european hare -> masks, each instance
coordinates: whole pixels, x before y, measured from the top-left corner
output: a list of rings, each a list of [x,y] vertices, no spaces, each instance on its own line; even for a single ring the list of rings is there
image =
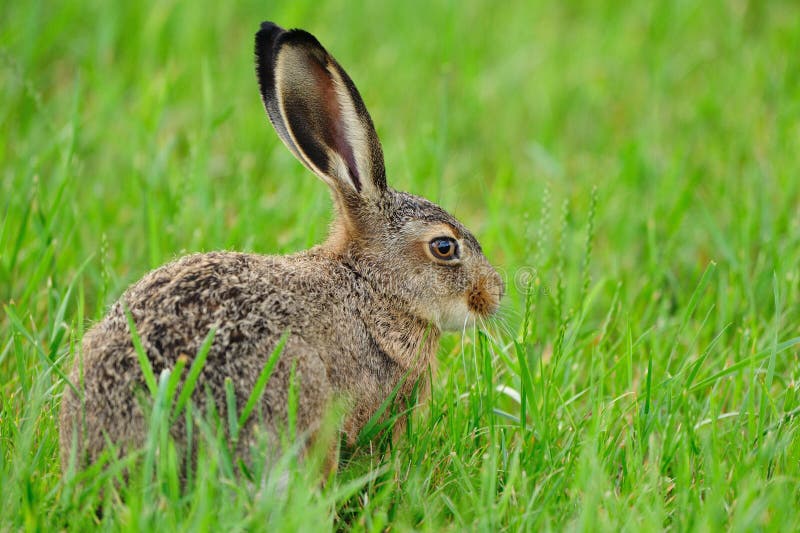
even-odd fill
[[[295,364],[299,390],[297,434],[313,440],[325,409],[335,398],[348,406],[342,429],[350,443],[402,379],[396,402],[406,398],[435,355],[441,330],[460,329],[475,316],[488,316],[497,309],[504,290],[502,279],[487,261],[476,238],[452,216],[431,201],[387,187],[381,146],[366,108],[352,80],[311,34],[301,30],[286,30],[266,21],[255,36],[256,71],[264,106],[277,133],[295,157],[330,187],[336,218],[325,243],[290,256],[268,256],[230,252],[188,255],[153,271],[129,288],[83,339],[83,361],[75,361],[70,380],[84,385],[82,401],[69,389],[65,390],[60,420],[62,462],[66,465],[74,442],[82,464],[96,459],[109,439],[123,453],[142,444],[148,428],[139,401],[145,382],[131,338],[124,308],[128,308],[155,374],[174,366],[181,355],[192,360],[212,327],[217,331],[191,401],[204,410],[209,390],[219,412],[225,413],[225,378],[232,378],[239,410],[246,403],[258,376],[284,331],[291,333],[255,412],[239,435],[244,446],[252,442],[256,423],[274,437],[287,420],[287,397],[291,368]],[[182,416],[171,431],[180,440],[184,429]]]

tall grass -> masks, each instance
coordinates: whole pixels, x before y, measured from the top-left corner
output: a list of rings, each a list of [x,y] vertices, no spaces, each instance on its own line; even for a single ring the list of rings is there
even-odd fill
[[[0,302],[0,529],[102,528],[135,530],[502,529],[795,529],[800,526],[800,458],[798,382],[800,343],[800,87],[800,9],[791,1],[630,2],[396,2],[356,6],[349,2],[220,3],[174,0],[140,3],[33,1],[4,4],[0,27]],[[503,271],[510,290],[498,319],[442,341],[429,402],[414,407],[403,439],[345,457],[338,475],[321,484],[319,469],[289,453],[276,466],[256,461],[243,472],[229,448],[243,412],[198,416],[167,374],[153,376],[150,442],[138,454],[81,471],[59,465],[57,413],[66,382],[64,371],[79,354],[82,335],[131,281],[184,252],[223,249],[286,254],[322,240],[331,211],[325,187],[291,158],[268,125],[256,91],[251,36],[264,19],[311,30],[357,82],[383,140],[390,183],[438,201],[476,232],[489,258]],[[180,478],[182,456],[166,434],[166,424],[178,410],[198,436],[197,466],[187,481]]]

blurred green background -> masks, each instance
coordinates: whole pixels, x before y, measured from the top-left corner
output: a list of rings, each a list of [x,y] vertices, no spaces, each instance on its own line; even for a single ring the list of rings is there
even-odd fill
[[[253,72],[252,37],[262,19],[313,32],[357,83],[383,142],[390,185],[431,198],[461,219],[480,239],[488,258],[506,274],[510,291],[487,348],[474,335],[446,337],[428,417],[451,417],[448,428],[432,422],[385,460],[382,478],[351,498],[321,497],[309,515],[332,527],[574,528],[669,527],[677,529],[798,525],[800,450],[796,435],[800,275],[800,8],[795,1],[493,2],[211,2],[165,1],[151,2],[4,2],[0,24],[0,298],[2,471],[3,505],[10,528],[56,523],[79,526],[93,500],[59,477],[55,418],[62,384],[49,368],[71,362],[83,329],[143,273],[186,252],[226,249],[287,254],[323,240],[330,215],[328,192],[280,143],[264,115]],[[214,519],[264,526],[246,505]],[[501,385],[522,393],[529,409],[495,391]],[[490,357],[492,374],[462,363],[472,358]],[[287,503],[272,519],[281,525],[294,507]],[[534,375],[528,384],[518,358],[526,357]],[[134,527],[122,512],[113,526]]]
[[[525,233],[540,210],[543,191],[548,188],[556,205],[569,198],[572,219],[585,219],[592,186],[599,189],[596,270],[615,277],[643,269],[652,281],[690,284],[710,259],[723,260],[748,284],[771,284],[770,268],[762,280],[751,270],[760,255],[773,264],[797,246],[797,227],[798,182],[793,164],[798,144],[798,63],[794,57],[798,22],[792,2],[715,2],[591,3],[587,2],[505,4],[466,2],[371,4],[360,6],[334,2],[228,3],[219,6],[174,2],[109,6],[104,3],[9,3],[2,29],[3,130],[3,194],[7,199],[6,234],[14,235],[33,200],[33,214],[46,211],[63,251],[52,255],[62,273],[76,268],[85,258],[73,250],[100,253],[103,234],[108,241],[109,274],[126,283],[184,250],[231,248],[285,253],[321,240],[329,210],[325,187],[303,171],[277,141],[263,114],[253,76],[252,34],[262,18],[309,29],[334,53],[358,84],[384,142],[390,183],[440,202],[477,231],[496,263],[511,268],[527,262]],[[27,283],[12,270],[11,297]]]

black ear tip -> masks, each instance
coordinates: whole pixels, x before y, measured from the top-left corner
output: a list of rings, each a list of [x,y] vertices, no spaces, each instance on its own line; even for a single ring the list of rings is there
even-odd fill
[[[260,27],[260,31],[271,32],[276,31],[281,32],[279,31],[283,31],[283,29],[273,22],[269,21],[265,21],[261,23]]]
[[[259,47],[268,46],[266,47],[271,47],[280,34],[284,33],[284,29],[272,22],[268,21],[265,21],[261,23],[259,31],[256,34],[256,41]]]

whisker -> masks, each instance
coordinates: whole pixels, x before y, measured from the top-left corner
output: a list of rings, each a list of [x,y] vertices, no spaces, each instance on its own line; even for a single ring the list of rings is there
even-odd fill
[[[506,307],[498,310],[494,317],[501,319],[507,324],[512,324],[519,325],[523,324],[525,320],[523,314],[514,309],[510,307]]]
[[[517,336],[517,335],[502,316],[495,315],[489,319],[485,318],[482,319],[482,326],[487,332],[494,334],[493,341],[499,346],[504,346],[504,343],[499,341],[502,339],[506,339],[509,341],[505,344],[510,344]]]
[[[475,372],[475,376],[480,376],[478,361],[478,334],[477,319],[473,323],[472,333],[473,339],[473,361]]]
[[[484,333],[494,344],[498,346],[503,346],[498,340],[489,326],[489,325],[484,317],[479,317],[480,324],[480,328]]]
[[[511,315],[516,318],[522,319],[524,316],[524,312],[509,304],[510,303],[506,303],[499,306],[498,313],[505,315]]]
[[[460,351],[463,371],[466,379],[467,373],[467,368],[465,354],[466,347],[465,345],[465,341],[467,325],[469,321],[470,315],[467,313],[465,316],[464,323],[462,329],[462,334],[460,340]],[[458,386],[458,381],[455,381],[456,391],[460,393]]]
[[[524,314],[524,305],[521,309],[512,305],[511,302],[506,301],[500,304],[498,311],[505,314],[513,314],[517,318],[523,318]]]
[[[493,324],[501,330],[503,334],[504,334],[511,339],[517,338],[517,334],[512,328],[508,322],[504,317],[500,316],[495,321],[494,319]]]

